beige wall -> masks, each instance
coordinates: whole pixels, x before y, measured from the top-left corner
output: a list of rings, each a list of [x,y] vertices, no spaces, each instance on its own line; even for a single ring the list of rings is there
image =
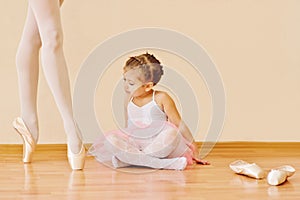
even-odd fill
[[[220,0],[216,1],[194,0],[154,0],[150,1],[136,0],[90,0],[85,2],[78,0],[66,0],[62,10],[62,16],[65,35],[65,53],[70,71],[72,87],[81,64],[92,50],[100,43],[106,39],[118,33],[140,27],[161,27],[175,30],[193,38],[205,48],[217,66],[224,82],[227,98],[227,113],[224,128],[219,141],[300,141],[300,128],[299,124],[300,114],[300,55],[300,25],[300,0],[267,0],[263,1],[245,0]],[[0,64],[1,95],[0,114],[0,143],[21,143],[20,139],[11,126],[11,122],[15,116],[19,116],[19,109],[17,79],[14,61],[16,51],[26,14],[27,1],[2,1],[0,9],[1,41],[0,51],[1,55]],[[39,91],[40,143],[65,143],[65,137],[61,120],[43,76],[41,72]],[[197,140],[203,140],[209,124],[211,106],[208,93],[203,83],[199,77],[190,77],[191,85],[197,84],[195,90],[201,101],[200,105],[202,120]],[[173,66],[186,76],[193,74],[179,68],[184,65],[182,60],[173,57],[165,52],[154,51],[166,65]],[[110,112],[96,103],[98,117],[103,118],[103,114]],[[109,113],[106,125],[106,129],[113,128],[113,122]],[[115,61],[115,65],[120,65],[125,61],[127,54]],[[96,99],[101,97],[101,83],[97,90]],[[118,71],[114,78],[119,78]],[[108,91],[107,87],[102,91]]]

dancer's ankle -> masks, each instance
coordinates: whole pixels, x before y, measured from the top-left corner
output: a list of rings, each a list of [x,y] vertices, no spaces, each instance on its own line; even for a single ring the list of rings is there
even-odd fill
[[[37,118],[33,117],[27,117],[23,116],[21,117],[32,136],[36,144],[39,138],[39,131],[38,122]]]
[[[75,154],[79,153],[83,144],[83,142],[79,138],[75,136],[76,137],[69,137],[68,135],[68,148],[70,148],[71,152]]]

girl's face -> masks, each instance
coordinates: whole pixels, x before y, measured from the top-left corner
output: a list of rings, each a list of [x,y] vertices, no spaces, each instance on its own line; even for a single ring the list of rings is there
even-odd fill
[[[123,74],[124,80],[124,91],[132,97],[137,97],[143,95],[146,91],[147,93],[147,87],[146,87],[144,82],[143,82],[139,79],[140,75],[138,69],[133,69],[128,71]]]

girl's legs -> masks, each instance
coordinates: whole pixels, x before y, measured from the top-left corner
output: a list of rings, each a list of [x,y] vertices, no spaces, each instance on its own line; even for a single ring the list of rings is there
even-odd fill
[[[19,46],[16,57],[16,61],[18,77],[19,91],[20,100],[21,108],[21,116],[33,137],[36,143],[38,139],[38,128],[37,105],[37,91],[39,68],[39,50],[41,46],[41,42],[39,32],[36,21],[31,8],[29,6],[26,20],[22,36],[20,41]]]
[[[187,163],[185,158],[174,158],[166,159],[168,158],[163,159],[151,156],[146,154],[142,151],[141,151],[135,146],[131,144],[125,139],[122,138],[114,135],[110,135],[107,139],[108,148],[112,148],[116,158],[123,162],[121,165],[125,165],[123,163],[127,163],[132,165],[143,166],[159,169],[174,169],[181,170],[185,168]],[[119,166],[114,166],[117,167]]]
[[[175,150],[179,143],[179,138],[180,134],[177,129],[171,128],[167,128],[169,129],[164,130],[156,136],[152,142],[143,150],[144,153],[155,157],[162,158],[168,157],[171,153],[172,152]]]
[[[60,0],[28,0],[30,8],[32,9],[39,31],[42,43],[41,56],[44,73],[48,84],[53,95],[63,120],[64,126],[68,139],[69,146],[72,152],[76,154],[81,150],[82,143],[80,138],[79,133],[73,118],[72,104],[68,71],[67,68],[63,50],[63,36],[60,15]]]

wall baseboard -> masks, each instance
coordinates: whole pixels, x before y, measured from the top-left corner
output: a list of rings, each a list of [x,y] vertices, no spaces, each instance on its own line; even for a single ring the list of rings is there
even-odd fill
[[[299,148],[300,150],[300,142],[263,142],[255,141],[257,142],[249,141],[251,142],[239,141],[233,141],[231,142],[217,142],[214,146],[214,148],[281,148],[288,147]],[[206,143],[201,142],[197,142],[198,145],[201,146]],[[207,145],[212,144],[208,142]]]
[[[214,148],[284,148],[286,147],[296,149],[300,149],[300,142],[251,142],[243,142],[235,141],[233,142],[218,142],[214,144],[215,143],[207,142],[196,142],[198,146],[199,147],[203,146],[202,145],[210,147],[212,144]],[[37,149],[38,151],[49,150],[66,150],[66,144],[39,144],[37,145]],[[11,149],[20,148],[18,149],[22,150],[22,144],[0,144],[0,151],[1,153],[7,151]],[[90,144],[85,144],[85,147],[88,148],[92,145]]]

